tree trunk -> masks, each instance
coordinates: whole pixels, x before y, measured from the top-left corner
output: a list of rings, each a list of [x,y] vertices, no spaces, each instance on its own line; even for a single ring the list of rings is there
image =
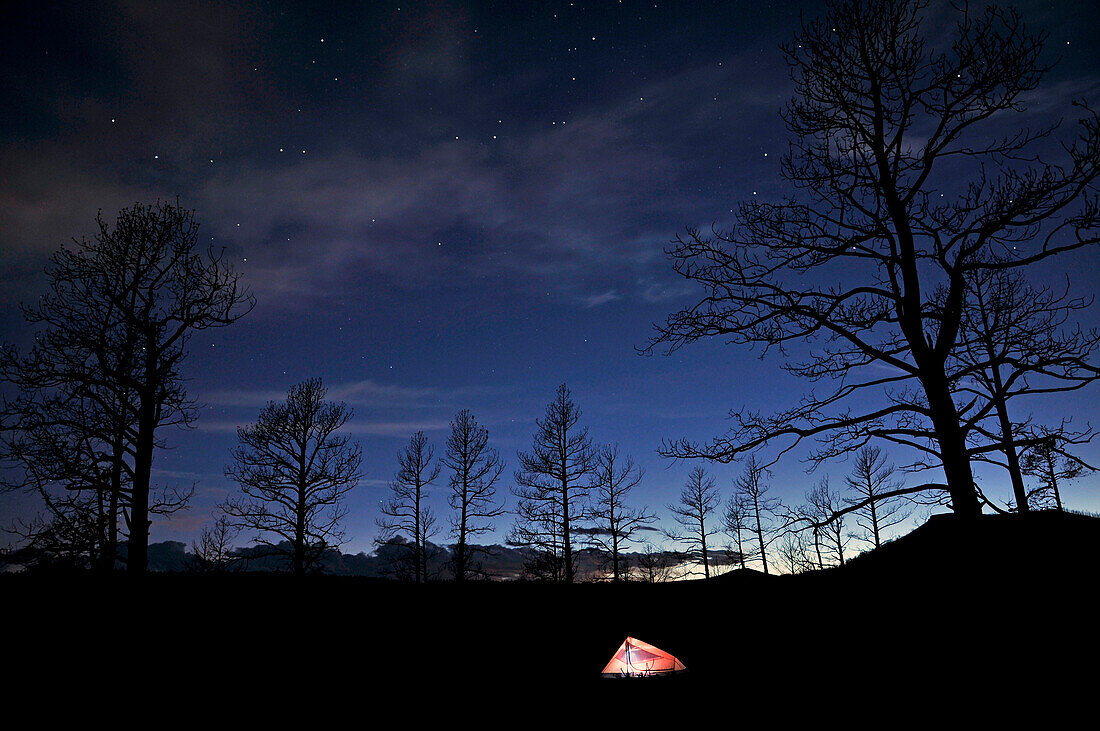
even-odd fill
[[[880,532],[875,502],[873,498],[869,505],[870,511],[870,516],[873,539],[875,548],[880,547]],[[868,496],[874,498],[874,488],[870,484],[871,480],[869,478],[869,487]]]
[[[876,157],[890,216],[896,227],[897,239],[901,254],[901,297],[897,304],[898,322],[910,348],[927,398],[930,414],[940,447],[940,454],[955,514],[964,519],[974,519],[981,513],[964,436],[960,428],[958,414],[946,380],[944,365],[947,352],[936,352],[938,348],[954,342],[961,322],[962,281],[953,275],[945,305],[938,343],[933,347],[927,340],[921,315],[921,288],[913,234],[905,207],[893,186],[887,155],[881,147],[882,141],[881,130],[876,130],[876,138],[880,145]]]
[[[618,584],[620,580],[619,561],[619,548],[618,543],[617,528],[614,523],[613,512],[612,513],[612,519],[611,523],[612,527],[612,552],[613,582]]]
[[[414,514],[414,582],[418,584],[422,583],[422,565],[424,556],[423,537],[420,525],[421,509],[421,488],[419,475],[417,475],[415,487]]]
[[[1047,456],[1047,467],[1048,471],[1047,475],[1048,479],[1049,487],[1055,498],[1057,512],[1063,512],[1063,509],[1058,482],[1057,456],[1054,452],[1050,452]]]
[[[463,582],[466,577],[467,568],[466,543],[469,497],[467,476],[463,474],[463,482],[458,542],[456,546],[454,560],[456,582]]]
[[[759,509],[759,505],[754,497],[754,503],[756,518],[756,531],[763,569],[764,574],[769,574],[769,570],[766,556],[765,545],[762,532],[761,519]]]
[[[992,329],[985,300],[979,287],[978,302],[985,330],[983,342],[991,367],[991,374],[994,388],[992,398],[996,409],[1001,432],[1002,442],[1018,513],[1024,514],[1030,511],[1026,490],[1022,477],[1018,454],[1013,441],[1013,431],[1009,417],[1003,383],[992,337]]]
[[[930,414],[937,436],[946,480],[951,498],[953,513],[964,520],[975,520],[981,513],[981,506],[978,499],[969,456],[959,422],[958,413],[940,368],[921,368],[921,379],[927,397]]]
[[[151,385],[156,382],[154,359],[150,353],[146,368],[147,387],[140,396],[138,422],[138,433],[135,442],[134,471],[132,485],[131,508],[128,543],[127,573],[136,576],[142,576],[147,572],[149,524],[149,502],[152,460],[155,444],[154,436],[157,409],[155,388]]]
[[[460,583],[464,581],[466,573],[466,563],[465,536],[461,534],[458,542],[455,547],[454,564],[455,581]]]
[[[296,436],[298,451],[297,455],[298,462],[297,487],[297,501],[295,519],[295,529],[293,551],[293,574],[299,578],[305,575],[305,552],[306,532],[305,528],[306,510],[306,486],[308,482],[308,474],[306,464],[306,455],[308,440],[308,433]]]
[[[705,523],[703,519],[700,520],[700,535],[702,555],[704,566],[704,575],[706,579],[710,578],[708,553],[706,541]]]
[[[1011,423],[1008,418],[1007,410],[1003,398],[997,398],[996,405],[1002,433],[1003,449],[1005,454],[1013,492],[1016,501],[1017,511],[1023,514],[1030,512],[1026,489],[1023,481],[1019,457],[1013,442]]]
[[[293,572],[295,576],[300,577],[304,576],[305,570],[305,562],[304,558],[305,550],[305,542],[303,521],[301,512],[299,514],[295,534],[295,539],[293,549]]]
[[[574,580],[574,569],[572,559],[570,536],[568,492],[568,483],[563,475],[562,484],[563,548],[564,574],[565,582],[571,584]],[[563,470],[565,463],[563,460]]]
[[[127,572],[136,576],[144,575],[147,570],[149,517],[148,508],[150,473],[152,446],[141,444],[145,441],[142,437],[137,444],[128,543]]]

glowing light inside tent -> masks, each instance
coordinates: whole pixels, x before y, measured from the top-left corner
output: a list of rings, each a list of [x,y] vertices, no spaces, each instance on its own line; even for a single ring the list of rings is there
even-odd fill
[[[604,677],[632,677],[666,675],[686,670],[685,665],[672,655],[654,646],[628,636],[601,673]]]

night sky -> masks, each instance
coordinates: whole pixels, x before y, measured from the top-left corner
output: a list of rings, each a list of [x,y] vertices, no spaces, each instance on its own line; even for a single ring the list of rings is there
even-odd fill
[[[470,407],[508,463],[499,493],[508,496],[516,449],[529,449],[534,425],[559,383],[567,382],[596,443],[616,442],[649,470],[633,497],[664,514],[693,465],[668,463],[655,453],[662,439],[707,439],[725,431],[727,410],[747,405],[768,412],[791,404],[807,388],[778,370],[778,361],[717,342],[698,344],[670,356],[637,354],[667,314],[690,303],[692,292],[672,272],[663,248],[686,225],[723,224],[739,200],[789,193],[778,172],[787,137],[778,113],[791,91],[778,43],[792,39],[800,15],[820,16],[824,4],[751,2],[279,3],[18,3],[0,12],[0,279],[2,340],[26,347],[32,337],[17,307],[43,290],[42,268],[51,252],[71,238],[91,235],[98,209],[110,219],[124,205],[169,198],[196,209],[204,243],[224,248],[257,297],[256,310],[233,327],[197,334],[185,367],[190,394],[204,404],[194,431],[168,431],[153,474],[157,483],[197,488],[190,511],[154,521],[150,540],[191,540],[233,486],[222,474],[238,427],[294,384],[316,375],[356,412],[352,428],[364,451],[365,478],[350,499],[346,551],[370,550],[378,504],[397,466],[396,454],[416,429],[424,429],[441,455],[451,416]],[[1093,2],[1017,3],[1026,21],[1049,32],[1048,60],[1060,59],[1022,117],[1005,119],[1009,129],[1068,116],[1075,97],[1100,105],[1100,11]],[[1076,293],[1095,292],[1100,266],[1094,253],[1064,259],[1040,275],[1059,282],[1068,270]],[[1036,417],[1088,419],[1100,402],[1096,388],[1068,399],[1035,400]],[[793,504],[820,478],[792,459],[773,474],[774,494]],[[1091,476],[1064,489],[1069,508],[1100,510],[1100,479]],[[35,511],[33,499],[0,495],[3,521]],[[1002,473],[984,471],[985,492],[1006,500],[1010,493]],[[713,465],[725,498],[739,467]],[[447,514],[442,480],[432,496],[441,517]],[[824,468],[838,486],[849,464]],[[1100,324],[1099,305],[1087,313],[1085,325]],[[512,523],[508,516],[497,521],[500,542]],[[1100,446],[1082,453],[1100,462]]]

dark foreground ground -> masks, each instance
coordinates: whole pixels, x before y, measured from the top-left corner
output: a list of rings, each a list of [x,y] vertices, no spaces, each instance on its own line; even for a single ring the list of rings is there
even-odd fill
[[[468,692],[489,699],[516,689],[555,699],[554,689],[570,689],[563,699],[622,690],[663,698],[704,685],[716,690],[710,700],[781,703],[833,691],[857,695],[888,690],[1003,704],[1024,681],[1030,694],[1075,678],[1096,685],[1097,591],[1100,519],[1049,515],[1028,523],[1012,518],[983,519],[976,530],[962,531],[952,518],[934,519],[915,532],[840,569],[792,577],[740,571],[712,580],[649,585],[582,584],[570,587],[516,583],[406,585],[359,578],[244,575],[213,577],[163,574],[140,581],[0,576],[7,667],[26,677],[43,676],[48,682],[117,684],[119,691],[145,685],[151,693],[215,688],[233,698],[261,694],[272,699],[368,693],[376,699],[411,682],[431,698],[433,689]],[[689,670],[677,679],[605,680],[599,672],[628,634],[674,653]]]

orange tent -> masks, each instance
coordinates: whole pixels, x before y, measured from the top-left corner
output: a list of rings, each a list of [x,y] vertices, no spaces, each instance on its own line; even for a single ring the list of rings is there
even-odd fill
[[[631,637],[627,637],[600,674],[605,677],[648,676],[664,675],[684,671],[686,667],[676,657],[654,646]]]

